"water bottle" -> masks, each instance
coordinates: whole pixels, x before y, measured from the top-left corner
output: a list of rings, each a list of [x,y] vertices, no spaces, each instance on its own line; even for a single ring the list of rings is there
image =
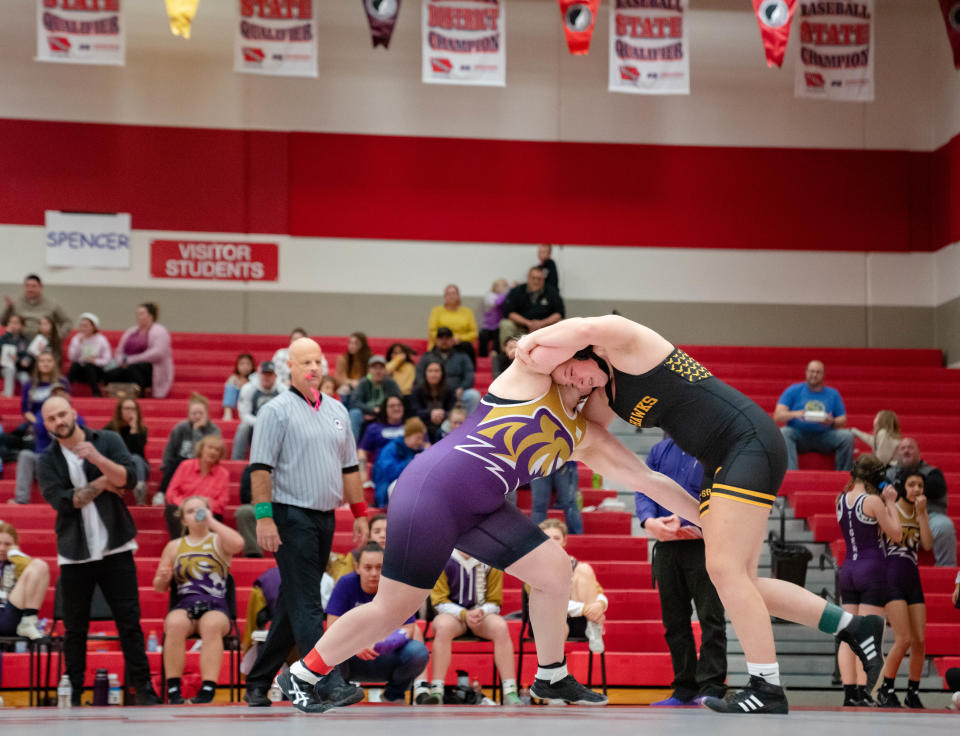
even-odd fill
[[[195,520],[199,522],[204,520],[207,516],[207,512],[206,508],[202,507],[197,509],[194,516]]]
[[[281,702],[283,698],[283,694],[275,680],[269,689],[268,694],[268,700],[273,703],[274,702]]]
[[[57,689],[57,708],[72,708],[72,686],[68,676],[64,674],[59,683]]]
[[[109,687],[108,671],[104,668],[99,668],[96,670],[93,687],[93,706],[104,706],[108,705]]]
[[[147,645],[147,652],[154,653],[158,651],[159,644],[157,636],[155,631],[151,630],[149,633]]]
[[[122,705],[122,688],[117,674],[113,673],[109,673],[108,678],[109,691],[108,692],[108,705]]]

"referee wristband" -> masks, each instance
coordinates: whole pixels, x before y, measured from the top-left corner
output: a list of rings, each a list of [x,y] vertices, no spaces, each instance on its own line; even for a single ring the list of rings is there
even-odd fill
[[[367,506],[365,502],[361,501],[362,502],[353,503],[349,504],[350,509],[355,519],[356,518],[365,517],[367,512]]]
[[[272,502],[262,502],[254,505],[255,518],[258,520],[266,518],[272,518]]]

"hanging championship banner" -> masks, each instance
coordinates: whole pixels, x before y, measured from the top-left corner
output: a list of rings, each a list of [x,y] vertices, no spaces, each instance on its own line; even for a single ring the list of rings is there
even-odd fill
[[[769,67],[781,67],[789,39],[792,18],[796,7],[797,0],[753,0],[753,4],[761,34],[767,61]]]
[[[562,16],[564,31],[569,51],[572,55],[584,55],[588,53],[590,44],[596,21],[600,0],[588,0],[584,1],[570,0],[558,0]]]
[[[381,45],[388,49],[389,44],[399,11],[401,0],[360,0],[367,15],[370,28],[373,47]]]
[[[690,94],[689,45],[686,24],[687,0],[613,0],[610,16],[609,91],[647,94]]]
[[[73,0],[36,0],[37,16],[37,61],[85,64],[125,65],[125,26],[120,0],[88,0],[84,3]]]
[[[940,0],[940,3],[944,18],[948,35],[952,48],[955,68],[960,69],[960,0]]]
[[[234,47],[234,72],[281,76],[317,77],[317,46],[316,21],[313,0],[286,0],[282,2],[265,2],[261,0],[236,0],[238,9],[237,29]]]
[[[131,217],[130,213],[106,214],[45,211],[45,225],[46,265],[60,267],[84,267],[128,269],[130,265],[130,245]]]
[[[505,86],[506,44],[505,33],[506,25],[504,0],[422,0],[422,82],[429,83],[498,86]]]
[[[825,2],[810,0],[799,0],[800,41],[795,81],[795,97],[861,102],[874,101],[874,0],[859,0],[855,2]]]

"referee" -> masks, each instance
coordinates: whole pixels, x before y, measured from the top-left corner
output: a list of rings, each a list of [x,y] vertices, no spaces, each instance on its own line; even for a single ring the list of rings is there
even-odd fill
[[[365,542],[369,531],[355,445],[348,412],[342,404],[319,393],[323,355],[320,345],[307,337],[292,342],[287,363],[291,376],[290,389],[263,406],[257,418],[251,449],[251,480],[258,544],[266,551],[274,552],[281,575],[281,586],[277,611],[265,643],[247,678],[246,700],[250,706],[270,706],[267,693],[274,677],[295,644],[301,652],[308,652],[323,633],[324,612],[321,600],[321,579],[330,554],[335,528],[334,510],[346,500],[354,516],[354,543]]]

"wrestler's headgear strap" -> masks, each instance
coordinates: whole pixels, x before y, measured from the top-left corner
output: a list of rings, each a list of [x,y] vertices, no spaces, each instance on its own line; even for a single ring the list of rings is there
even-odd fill
[[[596,363],[606,376],[610,375],[609,365],[604,359],[597,355],[592,346],[589,346],[576,352],[573,356],[574,359],[580,361],[592,360]]]

